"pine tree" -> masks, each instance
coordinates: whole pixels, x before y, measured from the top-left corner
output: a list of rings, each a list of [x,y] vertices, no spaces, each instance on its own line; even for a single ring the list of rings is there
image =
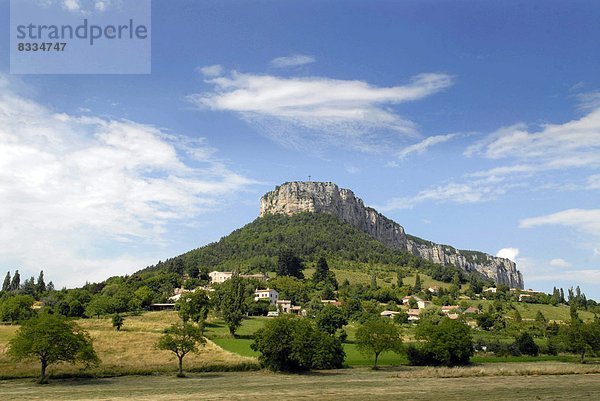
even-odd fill
[[[328,264],[325,258],[326,257],[321,256],[318,260],[316,265],[316,269],[313,275],[313,281],[316,283],[327,281],[329,277],[329,269]]]
[[[289,250],[283,250],[278,254],[277,272],[278,276],[292,276],[301,279],[305,279],[302,271],[304,267],[302,259],[296,256]]]
[[[565,297],[563,288],[561,288],[560,291],[560,303],[565,303]]]
[[[3,283],[2,290],[3,291],[8,291],[10,290],[11,278],[10,271],[7,273]]]
[[[403,285],[403,274],[401,270],[398,270],[397,273],[397,286],[400,287]]]

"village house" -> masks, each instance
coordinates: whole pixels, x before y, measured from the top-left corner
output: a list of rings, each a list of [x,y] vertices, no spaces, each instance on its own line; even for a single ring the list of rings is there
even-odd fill
[[[276,305],[278,300],[279,300],[279,294],[275,289],[271,289],[267,288],[268,289],[256,289],[254,295],[254,301],[267,300],[269,301],[271,305]]]
[[[325,305],[333,305],[337,307],[339,307],[343,304],[340,301],[336,300],[321,300],[321,303]]]
[[[469,307],[462,313],[467,314],[478,314],[480,313],[479,309],[476,308],[472,306],[470,307]]]
[[[276,301],[277,308],[280,313],[286,313],[286,314],[290,313],[292,305],[292,304],[291,300],[280,300]]]
[[[452,305],[448,306],[442,306],[441,309],[442,313],[446,314],[444,315],[448,315],[452,312],[456,312],[460,310],[460,306],[456,305]]]
[[[397,311],[385,310],[380,313],[380,316],[385,317],[392,318],[392,319],[397,315],[401,313]]]
[[[439,287],[437,286],[431,286],[427,288],[427,290],[428,292],[435,295],[439,293]]]
[[[419,317],[421,310],[419,309],[408,309],[407,313],[408,317],[408,321],[411,322],[418,321],[420,317]]]
[[[233,276],[233,272],[227,272],[213,271],[208,274],[210,279],[211,284],[222,283],[228,280]],[[263,273],[258,274],[240,274],[240,278],[252,279],[256,279],[262,281],[268,281],[268,276]]]

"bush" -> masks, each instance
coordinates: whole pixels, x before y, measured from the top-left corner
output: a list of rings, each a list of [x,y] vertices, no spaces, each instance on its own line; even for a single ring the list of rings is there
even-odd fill
[[[275,371],[286,371],[290,372],[314,369],[329,369],[341,367],[345,356],[341,342],[338,338],[329,335],[317,329],[314,323],[307,319],[296,318],[287,316],[282,316],[269,321],[255,333],[254,340],[251,346],[252,349],[261,353],[258,359],[262,367]]]
[[[409,347],[407,354],[410,365],[429,365],[438,366],[443,365],[447,366],[466,365],[470,363],[470,358],[474,352],[472,338],[470,332],[470,328],[458,320],[452,320],[448,318],[443,318],[438,323],[424,321],[417,328],[416,338],[423,341],[418,345]]]
[[[539,347],[534,341],[530,334],[527,332],[522,332],[516,339],[514,344],[521,354],[536,356],[539,354]]]

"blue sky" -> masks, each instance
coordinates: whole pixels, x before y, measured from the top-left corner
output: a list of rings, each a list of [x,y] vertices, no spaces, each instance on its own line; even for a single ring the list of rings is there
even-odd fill
[[[600,299],[600,45],[600,6],[597,2],[365,1],[152,1],[152,73],[148,75],[10,75],[9,70],[9,1],[0,0],[0,108],[0,239],[0,271],[19,269],[26,278],[42,270],[59,286],[71,286],[129,272],[216,240],[257,217],[259,196],[281,182],[306,179],[334,181],[404,226],[407,232],[433,241],[510,257],[524,274],[525,286],[550,292],[553,286],[580,286],[588,296]],[[93,9],[99,0],[55,1],[56,5],[75,13]],[[119,2],[103,0],[106,8]]]

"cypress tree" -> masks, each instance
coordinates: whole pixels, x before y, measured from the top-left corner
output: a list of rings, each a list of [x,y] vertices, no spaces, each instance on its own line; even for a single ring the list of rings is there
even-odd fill
[[[41,270],[37,282],[37,290],[40,294],[46,291],[46,283],[45,285],[43,270]]]
[[[415,279],[415,283],[414,288],[413,288],[415,292],[420,292],[422,289],[422,283],[420,278],[419,273],[417,273]]]
[[[3,291],[9,291],[10,289],[11,279],[10,270],[6,275],[3,283],[2,290]]]
[[[20,287],[20,275],[18,270],[16,270],[11,282],[9,290],[10,289],[11,291],[15,291],[19,289]]]

